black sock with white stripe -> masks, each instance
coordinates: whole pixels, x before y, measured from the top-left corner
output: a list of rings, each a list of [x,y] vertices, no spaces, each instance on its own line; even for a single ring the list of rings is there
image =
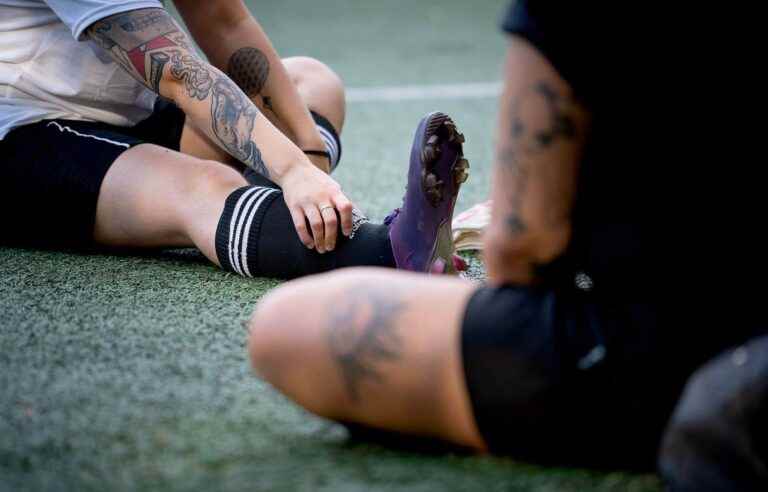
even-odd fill
[[[257,186],[249,186],[233,191],[226,200],[224,210],[218,224],[215,241],[217,256],[222,269],[235,272],[245,276],[254,276],[258,270],[258,261],[257,256],[259,235],[265,212],[273,201],[282,195],[279,191],[273,188]]]
[[[300,240],[281,192],[273,188],[251,186],[236,190],[227,199],[216,233],[216,250],[219,261],[223,269],[236,272],[245,276],[259,276],[279,278],[293,278],[349,266],[372,266],[395,267],[388,226],[368,223],[360,224],[352,239],[339,234],[335,250],[321,255],[314,250],[309,250]]]
[[[326,150],[330,156],[330,170],[333,171],[338,166],[341,156],[341,142],[338,133],[328,119],[313,111],[311,113],[317,128],[325,144]]]

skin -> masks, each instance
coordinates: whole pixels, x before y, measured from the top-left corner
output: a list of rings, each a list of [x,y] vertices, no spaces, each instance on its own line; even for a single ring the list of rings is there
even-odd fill
[[[374,269],[355,269],[308,278],[282,285],[261,301],[252,316],[249,349],[252,363],[258,374],[303,407],[321,416],[366,427],[436,439],[480,451],[488,449],[475,422],[465,382],[460,340],[465,307],[477,284],[465,281]],[[524,40],[513,38],[508,50],[493,192],[493,222],[484,255],[489,276],[495,283],[535,284],[536,266],[564,252],[570,235],[570,213],[575,193],[578,161],[588,126],[587,114],[573,98],[568,86],[546,60]]]
[[[93,24],[87,31],[88,36],[110,54],[113,60],[150,89],[175,102],[186,114],[190,123],[232,158],[252,168],[281,186],[298,234],[304,244],[322,253],[334,247],[338,228],[337,211],[341,221],[341,229],[346,235],[351,232],[353,207],[336,182],[316,167],[290,139],[278,130],[245,93],[224,73],[201,58],[189,48],[191,42],[163,9],[141,9],[109,17]],[[289,79],[284,82],[294,88],[290,94],[299,101],[296,89]],[[219,33],[226,32],[220,24],[211,29]],[[271,76],[267,73],[259,73],[260,79],[268,80]],[[253,72],[265,71],[264,65],[259,65]],[[306,105],[301,104],[303,113],[308,114]],[[281,118],[285,122],[294,121],[289,118]],[[238,50],[232,50],[231,58]]]
[[[213,262],[218,265],[214,242],[216,228],[227,196],[236,189],[247,185],[241,175],[229,166],[222,164],[232,158],[207,136],[198,130],[188,118],[182,134],[180,153],[146,143],[122,153],[107,173],[100,192],[94,233],[95,241],[105,246],[121,248],[146,248],[184,246],[196,246]],[[344,106],[337,103],[343,99],[344,88],[339,78],[326,66],[314,59],[304,57],[286,58],[283,63],[304,104],[309,108],[328,117],[340,132],[344,117]]]
[[[241,0],[217,0],[202,2],[194,0],[175,0],[175,4],[195,40],[206,54],[212,65],[228,75],[257,105],[279,129],[301,149],[324,149],[323,142],[305,104],[303,104],[295,84],[291,84],[291,74],[281,61],[262,28]],[[326,158],[315,162],[327,172],[329,164]],[[219,27],[212,29],[211,24]]]

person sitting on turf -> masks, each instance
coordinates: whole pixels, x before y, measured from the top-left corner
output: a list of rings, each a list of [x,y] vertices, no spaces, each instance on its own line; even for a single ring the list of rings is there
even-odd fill
[[[350,265],[379,265],[426,272],[454,272],[450,225],[459,185],[466,179],[468,163],[462,156],[463,138],[449,117],[441,113],[428,114],[421,122],[414,144],[404,206],[380,226],[366,222],[328,173],[338,164],[341,152],[339,136],[344,122],[344,89],[338,76],[317,60],[299,57],[280,60],[266,35],[241,0],[190,1],[176,0],[175,4],[210,63],[196,53],[189,38],[157,0],[54,0],[0,1],[0,155],[0,199],[5,221],[0,243],[21,246],[145,248],[195,246],[213,263],[242,275],[288,278]]]
[[[729,309],[722,294],[702,312],[703,291],[711,285],[683,268],[689,256],[676,253],[686,230],[677,223],[669,234],[662,226],[681,209],[679,196],[670,197],[661,190],[692,188],[667,171],[676,164],[660,153],[666,141],[679,138],[681,122],[691,121],[685,105],[688,93],[669,90],[668,84],[682,77],[680,69],[659,75],[658,63],[675,55],[676,38],[648,38],[647,29],[658,12],[648,8],[647,18],[636,10],[582,2],[518,0],[508,11],[503,28],[511,34],[506,63],[492,195],[493,211],[483,250],[489,285],[373,269],[354,269],[293,281],[276,288],[258,304],[250,322],[249,353],[256,373],[312,413],[342,422],[373,437],[413,435],[546,464],[653,469],[661,436],[687,378],[702,363],[726,347],[751,335],[738,320],[744,308]],[[717,308],[726,313],[729,323],[706,329]],[[703,241],[694,234],[695,251],[713,251],[710,236]],[[694,200],[698,208],[710,200]],[[700,87],[707,75],[694,80]]]

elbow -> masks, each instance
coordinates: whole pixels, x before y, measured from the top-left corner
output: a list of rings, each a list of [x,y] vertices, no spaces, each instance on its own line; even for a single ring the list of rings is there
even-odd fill
[[[182,81],[175,77],[170,72],[170,68],[167,68],[160,79],[155,85],[154,90],[162,97],[171,101],[181,108],[183,109],[184,99],[184,85]]]

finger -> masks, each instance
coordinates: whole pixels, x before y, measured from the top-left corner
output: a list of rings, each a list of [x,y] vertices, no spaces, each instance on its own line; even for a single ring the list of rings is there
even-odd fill
[[[325,253],[324,227],[324,223],[321,215],[316,205],[311,205],[304,208],[304,211],[310,225],[314,241],[315,247],[318,253]]]
[[[305,246],[312,250],[315,246],[312,237],[309,233],[306,223],[305,213],[299,208],[291,208],[290,212],[294,225],[300,240]]]
[[[346,197],[343,193],[339,193],[332,199],[341,220],[342,233],[347,237],[351,235],[353,226],[353,205]]]
[[[335,208],[330,205],[321,207],[321,212],[325,227],[325,246],[327,251],[332,251],[335,247],[337,237],[338,225],[338,221]]]

